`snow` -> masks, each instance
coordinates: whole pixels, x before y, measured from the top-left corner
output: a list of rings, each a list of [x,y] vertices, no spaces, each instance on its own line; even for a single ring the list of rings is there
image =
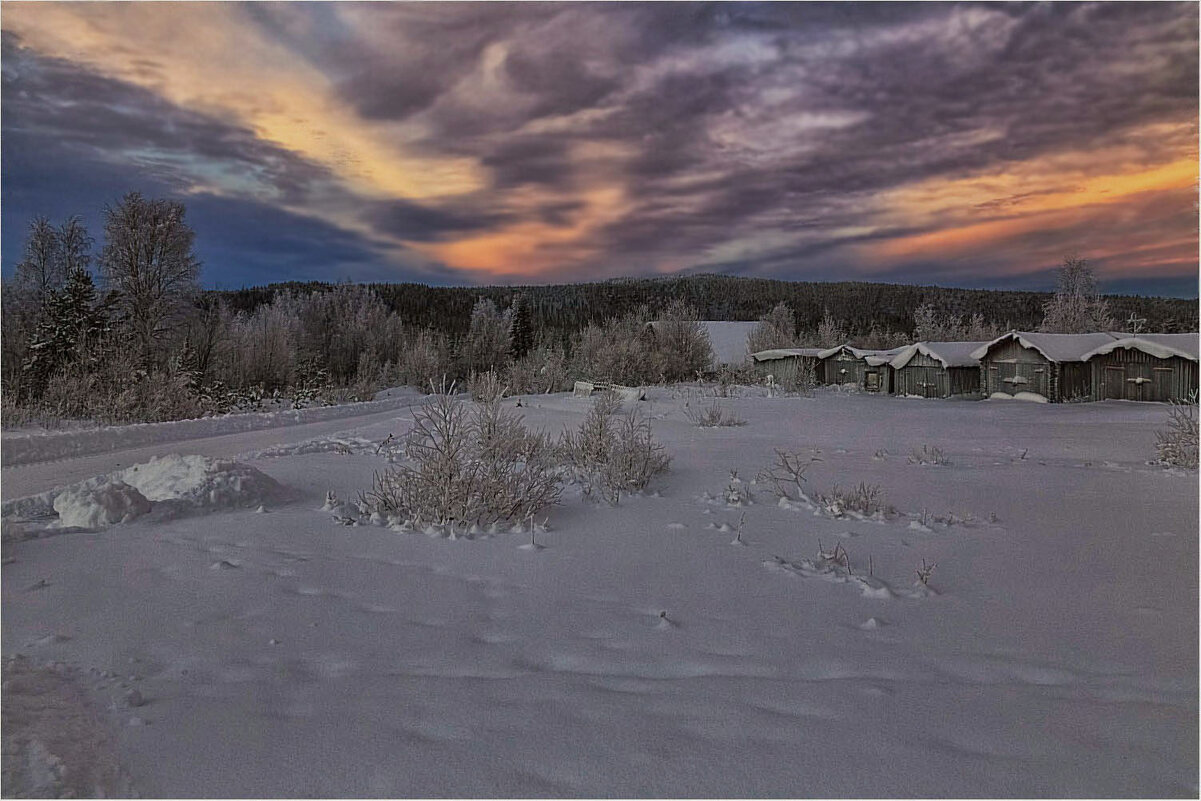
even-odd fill
[[[52,528],[81,528],[93,530],[132,521],[158,508],[160,519],[169,515],[193,514],[238,508],[261,507],[265,502],[281,499],[285,495],[278,483],[254,467],[228,460],[219,460],[197,455],[172,454],[130,467],[111,475],[105,475],[29,498],[6,502],[4,508],[5,516],[40,519]],[[52,508],[58,519],[48,521],[48,507]],[[21,533],[29,534],[27,526]]]
[[[3,432],[0,438],[3,448],[3,463],[7,467],[127,449],[139,445],[159,446],[163,443],[346,419],[371,413],[388,412],[411,406],[422,394],[408,387],[383,391],[384,398],[376,401],[300,409],[246,414],[233,414],[179,421],[44,432]]]
[[[1001,392],[993,392],[989,397],[990,400],[1018,400],[1039,403],[1048,403],[1049,401],[1046,397],[1040,394],[1026,391],[1019,391],[1013,394]],[[1009,383],[1017,384],[1025,382],[1015,380]]]
[[[654,387],[642,407],[673,459],[671,470],[647,492],[612,507],[590,503],[570,489],[541,532],[400,532],[379,524],[339,525],[321,508],[327,495],[352,500],[389,461],[372,446],[410,425],[404,407],[315,424],[169,442],[150,457],[139,434],[126,450],[4,469],[5,513],[30,510],[13,488],[47,492],[89,465],[143,494],[152,511],[103,531],[4,542],[2,651],[35,669],[64,665],[55,681],[4,684],[6,786],[10,755],[20,753],[28,786],[98,795],[68,783],[75,776],[126,777],[138,796],[628,796],[1196,796],[1198,768],[1198,489],[1196,473],[1149,466],[1166,410],[1153,404],[901,403],[891,397],[818,390],[813,397],[769,397],[750,387],[723,401],[747,426],[700,432],[686,421],[677,388]],[[774,448],[821,453],[806,475],[809,496],[864,482],[879,485],[898,514],[879,521],[831,518],[802,503],[781,504],[756,473],[774,461]],[[565,394],[522,398],[526,424],[555,433],[580,422],[592,402]],[[220,494],[240,474],[225,462],[247,465],[287,490],[261,514]],[[939,447],[953,464],[933,470],[872,456],[922,447]],[[72,725],[14,712],[65,697]],[[159,517],[153,506],[215,497],[225,500],[198,513]],[[734,508],[725,502],[734,469],[751,497]],[[922,563],[937,564],[926,588],[915,576]]]
[[[1198,361],[1198,333],[1178,334],[1145,334],[1131,335],[1112,333],[1111,335],[1119,338],[1094,348],[1083,355],[1082,360],[1086,360],[1095,356],[1109,353],[1119,348],[1139,350],[1157,358],[1166,359],[1177,356],[1196,362]]]
[[[825,353],[826,349],[812,348],[781,348],[777,349],[771,349],[754,353],[751,357],[756,361],[768,361],[800,356],[801,357],[818,358],[822,358],[821,354]]]
[[[1121,335],[1105,332],[1077,334],[1061,334],[1011,331],[981,346],[970,354],[975,360],[983,359],[994,345],[1010,339],[1016,339],[1022,347],[1036,350],[1051,362],[1069,362],[1084,361],[1090,352],[1113,342]]]
[[[59,525],[66,527],[78,527],[92,529],[102,528],[117,523],[128,522],[150,512],[150,502],[135,488],[118,479],[101,478],[67,489],[53,499],[52,505],[59,518]]]
[[[904,368],[916,354],[920,353],[941,362],[944,368],[959,367],[974,367],[979,365],[979,359],[973,355],[980,347],[990,343],[976,341],[964,342],[921,342],[902,348],[889,364],[895,369]]]

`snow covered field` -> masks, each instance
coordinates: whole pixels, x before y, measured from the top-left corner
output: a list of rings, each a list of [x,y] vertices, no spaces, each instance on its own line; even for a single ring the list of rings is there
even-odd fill
[[[6,793],[22,788],[131,787],[143,796],[1196,796],[1198,792],[1198,475],[1148,465],[1164,406],[1116,402],[1077,405],[909,400],[821,391],[811,398],[749,396],[723,400],[747,425],[702,430],[687,423],[679,391],[659,388],[642,404],[674,462],[650,492],[612,507],[588,503],[569,487],[542,532],[454,539],[339,523],[322,507],[327,491],[351,500],[387,462],[374,451],[388,433],[405,433],[412,396],[336,420],[179,436],[159,446],[139,434],[65,432],[26,442],[13,462],[4,438],[3,628]],[[808,474],[809,495],[864,483],[879,485],[896,514],[877,522],[781,506],[755,475],[774,460],[773,448],[821,452]],[[81,521],[99,482],[23,503],[15,500],[109,473],[106,499],[120,479],[128,522],[24,540],[60,506]],[[555,431],[580,423],[590,401],[557,395],[522,399],[528,426]],[[732,469],[753,497],[748,506],[727,504]],[[819,557],[819,544],[828,554],[841,545],[852,569]],[[937,563],[926,588],[914,582],[922,561]],[[912,463],[923,445],[950,464]],[[71,722],[52,731],[34,724],[55,715]],[[149,460],[174,452],[207,459]]]

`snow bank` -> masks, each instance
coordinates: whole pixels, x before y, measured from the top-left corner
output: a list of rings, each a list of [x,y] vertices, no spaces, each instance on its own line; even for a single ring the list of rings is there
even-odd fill
[[[1049,401],[1046,397],[1041,394],[1023,391],[1020,391],[1012,395],[1004,392],[993,392],[989,397],[990,400],[1016,400],[1039,403],[1048,403]]]
[[[183,456],[168,455],[128,468],[120,474],[122,480],[134,488],[151,501],[180,501],[197,508],[210,509],[236,508],[255,506],[273,498],[281,488],[277,482],[253,467],[233,461],[213,459],[196,455]]]
[[[2,507],[5,518],[45,519],[51,528],[75,528],[98,529],[134,520],[153,511],[172,517],[238,508],[251,508],[282,497],[283,489],[275,480],[249,465],[195,455],[169,455],[108,475],[100,476],[40,495],[8,502]],[[52,509],[58,520],[50,519]]]
[[[58,526],[97,529],[120,523],[128,522],[150,512],[151,502],[137,489],[118,479],[101,477],[65,490],[53,499],[53,508],[59,517]]]

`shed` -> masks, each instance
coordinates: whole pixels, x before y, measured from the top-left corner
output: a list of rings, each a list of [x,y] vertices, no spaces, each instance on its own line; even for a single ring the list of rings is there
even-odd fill
[[[813,380],[818,383],[823,382],[820,367],[823,349],[813,348],[782,348],[762,351],[751,354],[756,374],[764,378],[768,375],[772,375],[776,383],[785,387],[795,385],[801,376],[808,374],[813,376]]]
[[[837,385],[855,385],[867,391],[878,392],[890,392],[891,361],[904,348],[895,348],[887,350],[877,350],[861,349],[846,344],[838,347],[825,350],[820,353],[822,368],[819,372],[821,383]]]
[[[713,355],[713,368],[725,366],[735,367],[745,363],[749,358],[748,339],[751,332],[760,324],[756,321],[699,321],[698,323],[708,336]],[[662,324],[658,320],[647,324],[652,332]]]
[[[1097,400],[1112,399],[1165,402],[1175,399],[1186,399],[1198,390],[1198,334],[1126,334],[1110,332],[1116,339],[1093,348],[1082,357],[1091,365],[1092,394]]]
[[[1061,334],[1011,331],[978,348],[970,355],[980,360],[982,389],[986,397],[999,392],[1010,396],[1020,392],[1034,393],[1052,402],[1085,401],[1097,399],[1094,389],[1092,366],[1087,361],[1091,352],[1115,341],[1121,336],[1106,332],[1078,334]]]
[[[971,354],[988,343],[980,341],[970,342],[921,342],[905,347],[890,363],[892,370],[892,394],[932,398],[946,398],[956,396],[976,396],[980,394],[980,361]]]

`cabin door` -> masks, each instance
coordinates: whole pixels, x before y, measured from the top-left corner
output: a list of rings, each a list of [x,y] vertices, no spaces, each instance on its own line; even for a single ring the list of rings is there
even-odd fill
[[[1118,367],[1106,366],[1104,372],[1102,386],[1102,395],[1103,399],[1121,399],[1125,398],[1126,388],[1126,377],[1124,368]]]
[[[1171,368],[1163,368],[1157,367],[1153,369],[1152,396],[1148,399],[1161,402],[1171,400],[1173,396],[1172,385],[1172,381],[1174,370]]]

